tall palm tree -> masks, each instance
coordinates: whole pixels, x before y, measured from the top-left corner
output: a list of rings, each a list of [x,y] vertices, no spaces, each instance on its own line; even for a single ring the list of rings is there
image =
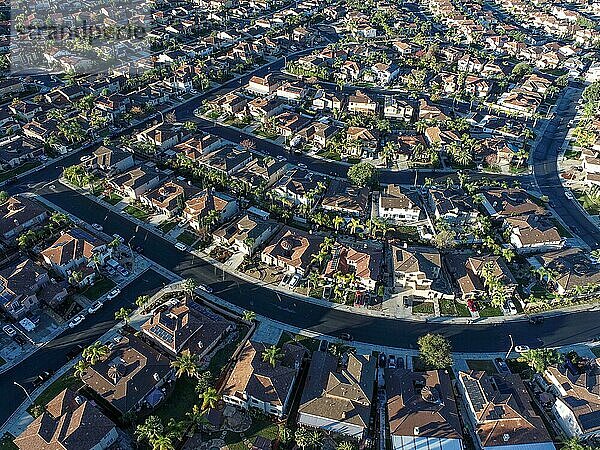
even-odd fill
[[[174,450],[175,446],[173,442],[171,437],[167,435],[159,435],[151,441],[152,450]]]
[[[135,301],[136,306],[142,308],[147,305],[148,301],[149,303],[150,297],[147,295],[140,295],[142,296],[138,296]]]
[[[206,411],[201,409],[201,407],[195,404],[192,409],[186,413],[187,422],[194,430],[201,425],[207,421],[206,416]]]
[[[321,447],[322,442],[323,438],[321,433],[318,429],[314,429],[310,431],[309,436],[310,445],[314,448],[316,449]]]
[[[311,443],[310,432],[308,429],[301,427],[296,429],[294,436],[296,444],[304,450]]]
[[[176,377],[178,378],[185,374],[190,377],[194,377],[198,375],[199,368],[198,363],[198,356],[190,353],[189,349],[185,349],[177,356],[175,360],[171,362],[171,367],[176,368]]]
[[[355,446],[352,442],[348,441],[344,441],[344,442],[339,443],[336,448],[336,450],[355,450],[356,447]]]
[[[202,410],[211,409],[216,407],[216,405],[220,398],[220,396],[216,389],[212,387],[208,387],[200,396],[201,401],[202,399]]]
[[[138,425],[135,430],[134,434],[138,442],[145,440],[151,442],[159,436],[164,432],[164,427],[159,417],[155,416],[149,416],[143,423]]]
[[[265,349],[262,354],[262,361],[269,363],[272,367],[276,367],[277,361],[283,358],[282,350],[278,347],[274,345],[271,346],[266,348]]]
[[[247,310],[243,312],[242,319],[247,322],[253,322],[256,318],[256,313],[252,311]]]
[[[340,226],[344,223],[344,219],[340,216],[338,216],[336,215],[333,219],[332,223],[336,231],[339,231]]]
[[[130,319],[129,315],[133,312],[129,309],[122,307],[117,311],[115,313],[115,320],[120,321],[122,320],[126,325],[128,324]]]
[[[193,293],[197,286],[197,284],[194,279],[190,278],[187,278],[183,283],[183,287],[187,295],[191,297]]]
[[[97,341],[85,348],[82,353],[82,358],[86,361],[91,365],[95,365],[98,361],[107,356],[110,352],[109,347],[100,341]]]
[[[83,273],[80,271],[72,271],[68,278],[69,283],[73,285],[79,285],[83,279]]]
[[[359,220],[355,218],[351,218],[349,221],[347,226],[351,234],[355,234],[357,229],[357,228],[361,226],[361,224]]]

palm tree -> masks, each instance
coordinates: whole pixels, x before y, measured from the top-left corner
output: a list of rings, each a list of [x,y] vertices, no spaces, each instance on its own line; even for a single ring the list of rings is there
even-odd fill
[[[195,289],[196,289],[197,285],[194,279],[190,278],[187,278],[183,283],[183,287],[187,295],[191,297],[192,296]]]
[[[266,348],[265,349],[262,354],[262,361],[269,363],[272,367],[276,366],[277,361],[283,358],[282,352],[280,348],[274,345]]]
[[[344,441],[344,442],[339,443],[337,447],[336,446],[336,450],[355,450],[355,446],[352,442],[348,441]]]
[[[69,283],[73,285],[79,285],[83,279],[83,273],[79,271],[72,271],[68,278]]]
[[[126,325],[128,324],[130,319],[129,315],[132,313],[131,309],[127,309],[123,307],[122,307],[117,311],[115,313],[115,320],[119,321],[122,320]]]
[[[361,226],[361,224],[359,220],[355,218],[351,218],[349,221],[347,226],[351,234],[355,234],[357,229],[357,228]]]
[[[252,311],[247,310],[243,312],[242,319],[243,320],[247,322],[253,322],[256,318],[256,313]]]
[[[310,293],[311,286],[311,284],[313,288],[316,288],[320,282],[321,281],[321,277],[319,273],[315,271],[311,271],[309,274],[308,279],[308,289]]]
[[[290,442],[292,438],[292,433],[290,429],[285,426],[285,424],[279,424],[278,429],[278,438],[281,443],[286,444]]]
[[[217,403],[220,398],[220,396],[216,389],[212,387],[208,387],[200,396],[201,401],[202,399],[202,410],[206,410],[210,408],[215,408]]]
[[[143,423],[138,425],[135,430],[134,434],[138,442],[145,440],[151,442],[158,437],[161,436],[164,431],[164,427],[159,417],[155,416],[149,416]]]
[[[322,443],[322,436],[321,432],[317,429],[312,429],[309,435],[310,443],[310,445],[315,448],[320,448]]]
[[[152,450],[174,450],[175,446],[170,436],[166,435],[159,435],[151,441]]]
[[[107,356],[110,352],[109,347],[100,341],[97,341],[92,344],[84,349],[82,354],[83,359],[91,365],[95,365],[98,361]]]
[[[89,363],[85,360],[82,359],[77,362],[74,366],[74,375],[77,377],[82,378],[85,373],[89,367]]]
[[[171,367],[176,368],[176,377],[178,378],[185,374],[190,377],[198,376],[199,365],[198,367],[198,356],[195,354],[191,354],[189,349],[185,349],[177,356],[175,360],[171,362]]]
[[[139,308],[142,308],[149,302],[150,298],[148,295],[141,295],[136,298],[135,303]]]
[[[336,215],[333,219],[332,223],[336,231],[339,231],[340,226],[344,223],[344,219],[340,216],[338,216]]]
[[[294,437],[297,445],[303,449],[303,450],[311,443],[310,434],[309,430],[305,428],[301,427],[295,430]]]
[[[198,426],[206,422],[206,411],[201,409],[198,405],[194,405],[191,411],[186,412],[187,420],[188,424],[195,430]]]

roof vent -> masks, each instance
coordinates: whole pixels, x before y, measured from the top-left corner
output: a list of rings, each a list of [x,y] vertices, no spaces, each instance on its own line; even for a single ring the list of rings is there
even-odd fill
[[[160,381],[160,377],[158,373],[155,372],[153,375],[153,377],[157,382]]]
[[[418,436],[420,433],[420,428],[416,426],[415,426],[413,430],[413,434],[416,436]]]
[[[504,442],[508,442],[510,437],[511,436],[507,433],[504,433],[502,437]]]

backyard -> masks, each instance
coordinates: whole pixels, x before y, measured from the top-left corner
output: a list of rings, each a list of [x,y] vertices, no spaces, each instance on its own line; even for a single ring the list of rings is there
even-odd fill
[[[283,332],[277,345],[281,347],[285,343],[294,341],[302,345],[310,351],[313,352],[318,350],[320,345],[320,341],[316,339],[301,335],[292,335],[286,332]]]
[[[247,439],[250,443],[254,443],[255,438],[259,435],[271,440],[275,440],[278,433],[278,426],[266,417],[256,413],[252,415],[252,424],[249,429],[242,434],[240,433],[228,432],[225,437],[225,441],[228,446],[229,450],[246,450],[251,447],[243,441]]]
[[[186,413],[192,409],[194,405],[200,403],[199,396],[195,389],[197,382],[196,378],[190,377],[184,375],[176,380],[173,388],[166,399],[160,404],[153,414],[158,416],[166,423],[171,417],[178,421],[185,418]]]
[[[194,244],[198,238],[198,236],[190,231],[187,230],[182,232],[178,237],[177,235],[177,241],[178,241],[186,245],[190,246]]]

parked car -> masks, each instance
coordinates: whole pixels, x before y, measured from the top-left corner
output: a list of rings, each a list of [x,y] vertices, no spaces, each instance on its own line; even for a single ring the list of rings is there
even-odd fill
[[[566,190],[565,193],[565,197],[567,197],[567,198],[572,200],[573,198],[574,200],[574,196],[573,194],[570,190]]]
[[[15,328],[12,325],[8,324],[9,325],[6,325],[2,328],[3,330],[7,335],[11,337],[15,336],[17,332]]]
[[[385,368],[386,366],[387,359],[385,353],[379,353],[378,363],[380,368]]]
[[[503,359],[498,357],[498,358],[495,359],[495,364],[500,372],[503,373],[510,373],[510,371],[506,363]]]
[[[391,369],[395,369],[396,367],[396,356],[394,355],[389,355],[388,358],[388,367]]]
[[[210,286],[203,284],[201,284],[197,287],[200,289],[208,293],[212,293],[213,291],[213,290]]]
[[[13,340],[22,346],[26,345],[27,343],[26,339],[21,335],[19,334],[14,334],[16,335],[12,336]]]
[[[289,286],[293,288],[294,287],[297,285],[301,278],[302,277],[298,274],[294,274],[291,278],[289,282]]]
[[[339,336],[341,340],[348,341],[352,341],[353,339],[352,335],[348,333],[343,333]]]
[[[534,324],[542,324],[544,321],[544,317],[542,316],[530,316],[528,320],[529,320],[529,323]]]
[[[181,251],[187,251],[188,249],[188,247],[184,244],[180,242],[177,242],[174,247]]]
[[[114,298],[120,294],[121,292],[121,291],[118,287],[113,289],[107,294],[107,300],[110,300]]]
[[[530,347],[526,345],[518,345],[515,347],[515,351],[518,353],[524,353],[530,350]]]
[[[39,386],[49,379],[50,379],[53,373],[49,371],[44,371],[36,377],[36,378],[33,382],[34,387],[38,387]]]
[[[298,166],[299,168],[303,169],[307,169],[307,165],[303,163],[299,163]]]
[[[102,308],[103,304],[101,301],[95,301],[88,309],[88,313],[92,314],[96,312],[100,309]]]
[[[470,298],[467,302],[467,306],[470,312],[474,312],[473,313],[477,311],[477,307],[475,301],[471,299]]]
[[[67,354],[67,357],[70,359],[74,358],[82,352],[84,348],[84,346],[80,344],[76,344]]]
[[[130,272],[128,270],[121,266],[118,266],[117,269],[120,274],[124,277],[126,277],[130,275]]]
[[[68,326],[71,328],[74,328],[81,323],[82,323],[85,317],[82,315],[80,314],[76,316],[69,322]]]
[[[106,266],[106,270],[109,275],[114,276],[116,275],[116,271],[111,267],[110,266]]]
[[[509,300],[506,305],[506,308],[509,314],[511,315],[515,315],[518,313],[516,308],[513,302]]]
[[[103,228],[100,224],[94,223],[90,226],[98,231],[102,231],[103,229]]]

